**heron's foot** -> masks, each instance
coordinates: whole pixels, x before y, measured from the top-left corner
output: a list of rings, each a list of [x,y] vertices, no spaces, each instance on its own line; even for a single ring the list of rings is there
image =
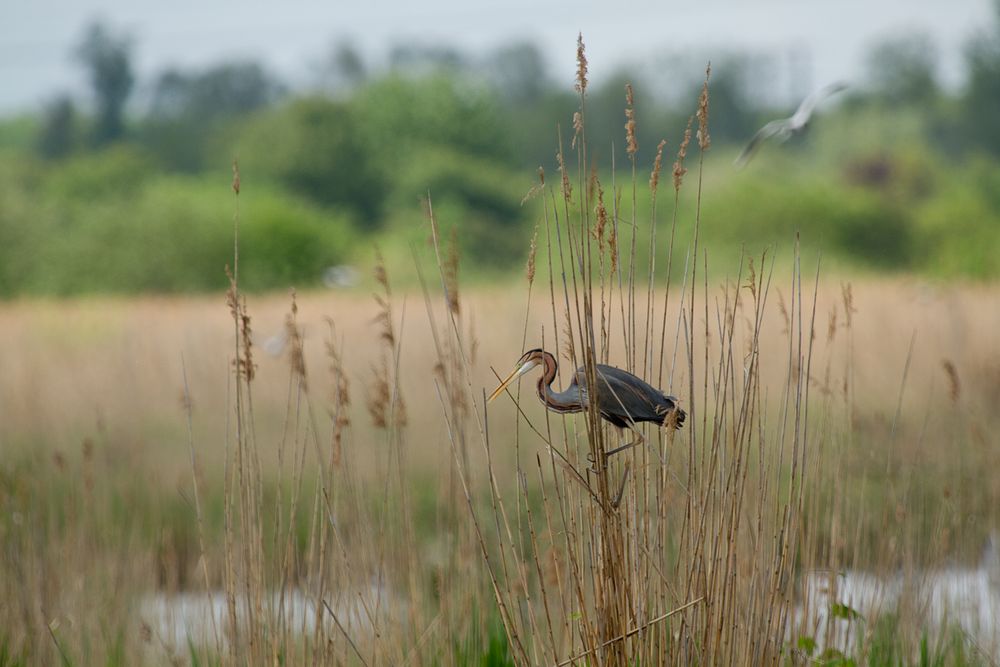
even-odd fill
[[[592,453],[587,453],[586,457],[587,461],[591,464],[588,470],[596,474],[600,474],[607,470],[606,456],[604,465],[599,469],[596,464],[595,460]]]
[[[630,471],[630,462],[626,462],[624,472],[620,486],[615,498],[612,502],[612,508],[617,509],[619,506],[625,491],[626,484]]]

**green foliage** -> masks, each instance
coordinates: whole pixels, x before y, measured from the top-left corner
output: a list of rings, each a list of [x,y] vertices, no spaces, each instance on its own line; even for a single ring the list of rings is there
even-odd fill
[[[37,142],[37,150],[41,156],[52,159],[65,157],[74,151],[77,147],[79,130],[75,105],[69,96],[60,96],[48,105],[43,114],[42,126]]]
[[[98,25],[85,35],[84,48],[99,102],[96,118],[85,118],[71,98],[56,98],[40,117],[0,122],[0,294],[199,290],[220,287],[231,249],[227,238],[233,205],[227,186],[230,159],[239,157],[244,184],[245,286],[264,289],[315,283],[324,265],[348,260],[353,238],[376,240],[391,260],[403,260],[430,235],[420,202],[429,194],[445,237],[454,233],[472,281],[495,278],[522,267],[533,225],[541,219],[539,199],[521,206],[539,164],[557,182],[554,156],[560,134],[567,149],[580,99],[568,88],[552,85],[537,49],[526,43],[497,51],[479,65],[445,47],[400,49],[395,70],[374,76],[348,46],[330,56],[341,84],[336,98],[314,95],[282,101],[283,85],[253,61],[224,63],[199,71],[165,71],[154,81],[149,109],[125,128],[119,107],[130,91],[130,40]],[[1000,25],[985,29],[968,47],[969,86],[950,103],[936,86],[929,40],[918,35],[896,37],[873,50],[872,86],[825,107],[808,134],[784,144],[767,143],[749,167],[736,173],[730,163],[734,149],[773,113],[755,109],[749,83],[767,64],[714,58],[709,126],[715,143],[706,158],[701,238],[715,263],[735,258],[742,248],[755,254],[765,247],[787,248],[799,232],[807,259],[820,252],[837,267],[980,279],[1000,277],[1000,170],[989,135],[1000,64]],[[701,84],[702,66],[686,63],[677,86],[688,93],[668,103],[626,69],[591,83],[585,108],[588,157],[608,161],[615,150],[620,219],[631,224],[630,165],[622,154],[625,82],[633,83],[638,127],[637,262],[648,262],[650,196],[645,183],[658,139],[668,140],[661,183],[656,250],[662,257],[670,222],[669,166]],[[676,242],[682,250],[692,242],[694,187],[690,176],[682,194]],[[111,147],[88,148],[81,134],[100,123],[117,139]],[[610,173],[602,175],[606,203],[615,200]],[[630,246],[632,227],[624,223],[621,241]],[[698,149],[692,145],[687,167],[694,169]],[[574,188],[581,186],[577,165],[571,165]]]
[[[0,153],[13,152],[21,154],[28,154],[37,144],[37,139],[39,124],[39,119],[30,115],[19,115],[4,118],[0,118]]]
[[[793,184],[778,182],[765,176],[760,178],[748,177],[724,186],[703,202],[703,219],[708,221],[705,234],[715,238],[739,240],[752,248],[775,243],[787,243],[799,232],[810,247],[847,258],[857,263],[885,269],[899,269],[909,267],[913,245],[912,230],[900,210],[884,198],[861,189],[840,186],[823,179],[801,178]]]
[[[968,145],[977,149],[984,149],[995,155],[1000,155],[1000,126],[996,122],[996,118],[1000,117],[1000,4],[995,3],[994,23],[974,37],[966,46],[966,66],[968,73],[968,81],[961,109],[962,121]]]
[[[915,212],[920,236],[918,263],[928,271],[944,277],[961,276],[984,279],[1000,275],[1000,195],[1000,171],[995,164],[981,161],[971,165],[956,176],[947,188],[942,188]]]
[[[873,48],[868,56],[870,77],[874,95],[880,100],[893,106],[925,104],[934,100],[938,94],[937,75],[936,71],[938,55],[931,37],[924,33],[898,35],[882,41]]]
[[[495,629],[490,635],[487,648],[480,661],[481,667],[513,667],[515,664],[511,656],[507,639],[502,630]]]
[[[866,654],[853,656],[831,646],[817,654],[818,643],[814,637],[806,635],[799,636],[794,648],[808,659],[809,664],[823,665],[827,667],[855,667],[859,664],[866,664],[875,667],[901,667],[912,664],[921,667],[941,667],[945,665],[968,666],[984,664],[980,658],[970,651],[966,637],[961,629],[943,630],[935,642],[925,628],[919,639],[917,660],[908,652],[901,633],[899,616],[893,612],[881,616],[876,620],[870,633],[859,635],[857,648],[867,650]],[[845,605],[835,604],[831,606],[831,617],[850,621],[864,619],[858,612]],[[861,637],[871,637],[862,642]]]
[[[804,652],[809,657],[811,657],[817,648],[817,642],[813,637],[804,635],[800,636],[796,644],[798,649]]]
[[[226,281],[223,268],[232,262],[232,245],[234,200],[224,181],[214,184],[189,178],[158,176],[144,167],[142,156],[119,149],[70,161],[36,179],[22,176],[20,188],[6,185],[10,195],[0,208],[0,294],[60,294],[114,292],[173,292],[224,288]],[[342,213],[317,207],[269,188],[246,188],[241,198],[241,283],[250,290],[280,286],[317,284],[325,267],[344,261],[352,241],[350,217]]]
[[[840,619],[851,621],[859,620],[863,621],[864,618],[858,611],[847,605],[842,603],[833,603],[830,607],[830,614],[831,618]]]
[[[239,61],[217,65],[204,71],[191,72],[171,70],[161,73],[154,85],[149,113],[135,131],[137,141],[154,155],[164,168],[196,172],[216,162],[219,154],[229,156],[228,152],[221,150],[230,126],[239,124],[239,119],[272,105],[283,95],[284,87],[257,63]]]
[[[868,657],[868,664],[878,667],[893,667],[911,664],[911,660],[900,637],[899,618],[896,614],[886,614],[879,618],[874,625]],[[946,664],[955,665],[971,665],[979,663],[966,653],[965,643],[960,634],[951,634],[935,651],[930,646],[928,634],[925,630],[921,636],[919,647],[919,657],[916,663],[920,667],[939,667]]]
[[[483,645],[483,639],[479,633],[472,633],[463,640],[456,640],[452,650],[453,664],[466,665],[477,665],[481,667],[513,667],[515,663],[512,657],[505,632],[497,617],[488,618],[488,636]]]
[[[418,152],[429,147],[446,147],[465,154],[506,162],[514,159],[507,140],[508,130],[494,95],[487,89],[456,77],[436,74],[415,79],[392,75],[374,82],[360,91],[351,104],[356,113],[365,144],[383,169],[390,171],[410,160]]]
[[[321,98],[298,99],[284,108],[263,115],[250,122],[236,142],[235,154],[239,155],[245,177],[278,183],[318,204],[338,206],[352,211],[362,228],[371,229],[377,225],[387,185],[369,150],[362,141],[357,113],[346,105]]]
[[[0,667],[24,667],[30,664],[26,650],[17,651],[11,647],[9,639],[5,637],[0,640]]]
[[[430,194],[436,218],[446,235],[454,228],[464,258],[472,260],[478,267],[507,268],[525,255],[527,246],[526,210],[519,203],[531,183],[525,178],[520,178],[516,172],[491,161],[441,148],[431,148],[417,153],[402,169],[392,198],[393,210],[398,212],[392,225],[412,241],[418,243],[429,234],[419,202]]]
[[[154,173],[153,166],[147,156],[133,148],[118,146],[98,152],[88,153],[63,161],[46,173],[45,184],[42,194],[45,201],[78,203],[84,206],[101,201],[128,199],[136,196],[143,185]]]

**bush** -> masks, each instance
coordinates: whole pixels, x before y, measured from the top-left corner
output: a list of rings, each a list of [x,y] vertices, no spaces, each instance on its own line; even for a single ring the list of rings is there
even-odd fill
[[[918,265],[929,272],[945,277],[994,278],[1000,274],[1000,203],[1000,174],[995,166],[980,164],[964,170],[954,178],[950,187],[941,189],[935,196],[919,208],[915,213],[920,234],[918,250]]]
[[[420,201],[430,195],[434,206],[435,216],[443,231],[448,234],[454,229],[464,257],[474,260],[478,266],[493,268],[509,268],[526,255],[530,230],[527,224],[527,211],[519,204],[531,183],[513,171],[491,161],[442,148],[422,150],[403,166],[392,198],[395,222],[394,230],[424,230]]]
[[[321,98],[307,98],[298,100],[279,110],[263,114],[248,123],[236,141],[235,154],[239,156],[243,172],[247,177],[280,185],[320,205],[336,206],[350,211],[363,229],[372,229],[378,224],[387,187],[383,173],[379,170],[361,139],[355,113],[345,105]]]
[[[16,268],[0,272],[0,294],[69,294],[107,292],[167,292],[221,289],[227,285],[223,267],[232,263],[233,197],[224,178],[215,183],[187,178],[158,176],[138,180],[130,196],[86,198],[87,190],[67,174],[81,174],[84,181],[90,176],[77,165],[39,184],[38,188],[49,193],[45,206],[33,205],[31,196],[8,198],[0,213],[0,266]],[[323,269],[344,260],[352,241],[348,216],[312,206],[274,190],[245,188],[241,198],[241,283],[250,290],[319,283]],[[120,157],[112,155],[107,158],[116,164]]]
[[[445,148],[463,154],[509,164],[514,157],[509,140],[510,133],[494,94],[482,87],[444,74],[439,74],[416,79],[393,75],[380,80],[361,90],[351,104],[356,113],[366,146],[384,169],[392,172],[400,162],[406,163],[422,150],[435,147]]]
[[[817,179],[807,179],[791,184],[759,179],[741,181],[705,199],[703,219],[709,222],[704,229],[707,236],[758,247],[772,243],[787,243],[798,231],[812,247],[871,266],[889,269],[902,269],[911,264],[915,232],[902,211],[885,198],[858,188],[831,185]]]

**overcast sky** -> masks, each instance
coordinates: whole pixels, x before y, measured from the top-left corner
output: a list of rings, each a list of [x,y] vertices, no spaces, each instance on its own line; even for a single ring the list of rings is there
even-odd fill
[[[312,69],[336,38],[348,37],[373,61],[384,56],[390,46],[404,41],[451,45],[475,54],[514,40],[532,40],[542,48],[554,77],[572,83],[576,32],[583,31],[594,80],[623,62],[653,61],[659,53],[697,50],[698,55],[744,48],[783,59],[799,59],[809,86],[860,77],[866,49],[881,36],[921,30],[935,39],[945,82],[955,83],[960,69],[962,44],[968,35],[992,21],[991,0],[782,0],[678,2],[643,0],[623,9],[619,3],[556,2],[549,0],[423,0],[419,2],[308,2],[304,0],[262,1],[160,0],[7,0],[0,11],[0,114],[35,109],[59,91],[81,92],[86,81],[69,53],[87,23],[98,17],[136,37],[136,66],[141,79],[168,65],[195,66],[237,57],[258,59],[293,84],[308,82]]]

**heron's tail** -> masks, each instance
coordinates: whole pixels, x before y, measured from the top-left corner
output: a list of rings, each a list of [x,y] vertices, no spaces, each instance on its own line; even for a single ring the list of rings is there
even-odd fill
[[[686,412],[677,405],[677,400],[671,396],[665,396],[666,400],[666,404],[656,410],[663,416],[659,424],[676,429],[681,429],[687,416]]]

